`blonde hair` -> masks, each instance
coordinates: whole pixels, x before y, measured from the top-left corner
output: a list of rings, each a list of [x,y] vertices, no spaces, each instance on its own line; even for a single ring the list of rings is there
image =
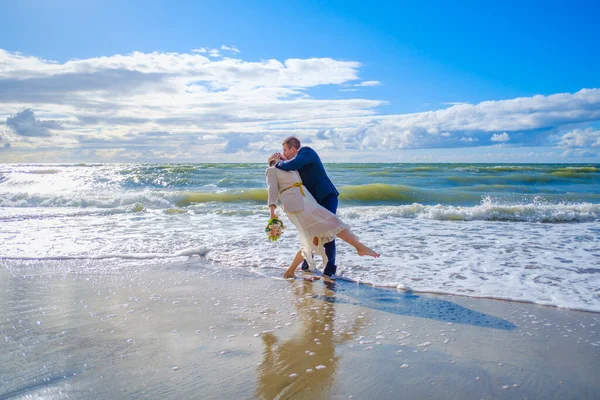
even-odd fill
[[[277,163],[278,161],[277,157],[275,155],[271,155],[268,159],[268,163],[270,167],[271,166]]]

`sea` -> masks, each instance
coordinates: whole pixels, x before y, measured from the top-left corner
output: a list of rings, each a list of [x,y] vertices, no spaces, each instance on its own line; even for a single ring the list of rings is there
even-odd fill
[[[338,279],[399,290],[509,300],[600,313],[600,164],[417,164],[351,163],[325,165],[327,172],[340,192],[338,215],[364,243],[381,253],[381,258],[359,257],[347,243],[337,240]],[[220,164],[0,164],[0,269],[6,274],[36,273],[81,275],[142,273],[149,268],[190,269],[208,264],[216,270],[242,269],[269,279],[279,278],[300,246],[294,226],[282,215],[286,228],[280,240],[269,242],[264,230],[269,214],[266,202],[265,164],[224,163]]]

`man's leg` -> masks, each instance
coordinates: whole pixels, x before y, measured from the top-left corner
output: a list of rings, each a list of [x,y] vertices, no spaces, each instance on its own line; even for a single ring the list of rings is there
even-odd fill
[[[305,259],[302,263],[301,270],[304,271],[309,271],[309,266],[306,260]]]
[[[328,258],[328,262],[324,270],[323,274],[329,276],[330,276],[336,273],[337,267],[335,263],[336,261],[336,249],[335,240],[333,240],[324,245],[325,252]],[[321,205],[332,213],[336,214],[338,205],[338,197],[334,195],[331,195],[322,200]]]

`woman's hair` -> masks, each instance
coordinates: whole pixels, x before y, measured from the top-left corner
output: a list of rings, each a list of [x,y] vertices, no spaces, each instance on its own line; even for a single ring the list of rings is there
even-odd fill
[[[268,159],[268,163],[270,167],[278,162],[278,158],[274,155],[271,155]]]

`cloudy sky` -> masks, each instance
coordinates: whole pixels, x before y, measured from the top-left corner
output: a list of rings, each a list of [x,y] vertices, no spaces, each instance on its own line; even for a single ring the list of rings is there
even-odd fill
[[[600,162],[600,51],[598,47],[600,6],[591,1],[506,1],[489,6],[479,1],[454,3],[443,1],[418,2],[360,1],[237,1],[131,1],[20,0],[0,3],[0,162],[220,162],[261,161],[280,148],[281,139],[293,134],[320,152],[325,162],[372,161],[409,162]]]

